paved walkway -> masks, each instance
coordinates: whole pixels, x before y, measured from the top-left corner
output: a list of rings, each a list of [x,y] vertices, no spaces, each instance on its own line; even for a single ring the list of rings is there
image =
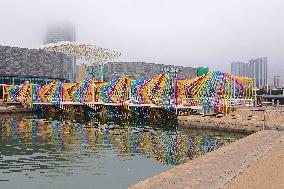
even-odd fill
[[[278,144],[275,145],[271,151],[254,164],[244,171],[231,181],[225,185],[222,189],[242,189],[246,188],[253,189],[284,189],[284,140]]]
[[[193,160],[191,160],[172,169],[150,178],[135,185],[129,188],[184,188],[213,189],[222,187],[259,159],[269,152],[272,148],[274,146],[284,139],[284,131],[267,130],[265,131],[260,131],[221,148]]]

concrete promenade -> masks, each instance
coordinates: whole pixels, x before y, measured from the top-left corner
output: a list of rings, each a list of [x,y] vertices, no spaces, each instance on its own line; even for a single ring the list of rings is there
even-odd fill
[[[254,189],[284,189],[284,141],[282,141],[275,145],[271,151],[258,161],[254,164],[249,167],[231,181],[225,185],[222,189],[241,189],[245,188]]]
[[[258,166],[263,168],[258,169],[258,171],[265,170],[269,172],[266,173],[272,173],[266,169],[261,161],[267,162],[267,160],[261,160],[268,154],[278,145],[284,140],[284,131],[268,130],[263,130],[250,135],[226,146],[220,148],[215,151],[208,153],[208,154],[189,161],[174,168],[157,175],[130,187],[131,188],[171,188],[187,188],[208,189],[223,188],[221,187],[229,188],[231,187],[230,182],[234,182],[234,178],[238,179],[238,175],[258,162]],[[281,167],[277,166],[275,171],[280,171]],[[282,170],[280,177],[282,179],[284,175]],[[241,177],[239,182],[244,182]],[[280,186],[274,186],[274,188],[280,188]],[[237,188],[243,188],[233,185]],[[276,166],[277,162],[275,162]]]

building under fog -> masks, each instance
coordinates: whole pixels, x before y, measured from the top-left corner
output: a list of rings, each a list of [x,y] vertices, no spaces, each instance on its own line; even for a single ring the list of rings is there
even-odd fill
[[[57,43],[63,41],[69,41],[73,42],[76,41],[76,31],[75,27],[72,23],[66,22],[55,22],[57,23],[52,23],[48,25],[45,38],[44,40],[44,44],[55,43]],[[76,62],[75,58],[71,57],[69,57],[70,61],[70,69],[68,75],[68,79],[71,81],[75,81],[75,68]]]
[[[67,23],[52,23],[48,25],[45,38],[44,40],[44,44],[55,43],[63,41],[69,41],[73,42],[76,41],[76,31],[75,26],[71,23],[65,22]]]

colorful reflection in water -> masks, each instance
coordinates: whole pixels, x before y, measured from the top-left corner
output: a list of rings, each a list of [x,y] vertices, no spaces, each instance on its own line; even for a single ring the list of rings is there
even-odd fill
[[[159,123],[150,123],[144,120],[121,120],[108,118],[100,119],[102,118],[85,119],[62,115],[58,116],[49,116],[37,114],[19,114],[15,115],[1,115],[0,122],[0,177],[4,183],[9,187],[9,183],[13,185],[15,175],[22,180],[28,179],[33,180],[39,179],[44,184],[40,187],[48,188],[57,184],[58,180],[73,175],[81,176],[79,181],[90,180],[84,183],[85,188],[92,188],[92,182],[96,182],[100,188],[122,188],[184,162],[189,159],[192,159],[211,151],[245,136],[241,134],[211,131],[205,130],[196,130],[181,128],[177,128],[171,124]],[[62,188],[67,187],[66,182],[62,182]],[[108,185],[101,180],[108,180]],[[35,188],[40,185],[32,183]],[[125,167],[128,167],[126,172],[123,171]],[[67,182],[75,182],[74,179]],[[83,177],[84,173],[89,176]],[[27,181],[27,185],[32,184]]]

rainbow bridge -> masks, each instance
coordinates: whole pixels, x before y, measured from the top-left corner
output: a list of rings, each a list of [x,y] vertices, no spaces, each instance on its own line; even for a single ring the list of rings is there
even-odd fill
[[[83,113],[88,112],[99,113],[110,112],[115,115],[118,111],[131,113],[142,116],[152,111],[161,111],[176,115],[182,115],[195,108],[209,109],[216,113],[221,113],[225,114],[231,112],[236,104],[236,100],[248,100],[252,101],[253,95],[254,79],[237,77],[230,74],[221,72],[210,72],[202,76],[194,78],[176,78],[168,74],[161,74],[149,80],[135,80],[122,76],[108,82],[100,82],[90,79],[75,83],[65,83],[55,80],[52,82],[44,85],[34,84],[27,81],[19,85],[3,85],[3,96],[5,102],[20,103],[29,108],[39,111],[64,111],[78,113]]]

